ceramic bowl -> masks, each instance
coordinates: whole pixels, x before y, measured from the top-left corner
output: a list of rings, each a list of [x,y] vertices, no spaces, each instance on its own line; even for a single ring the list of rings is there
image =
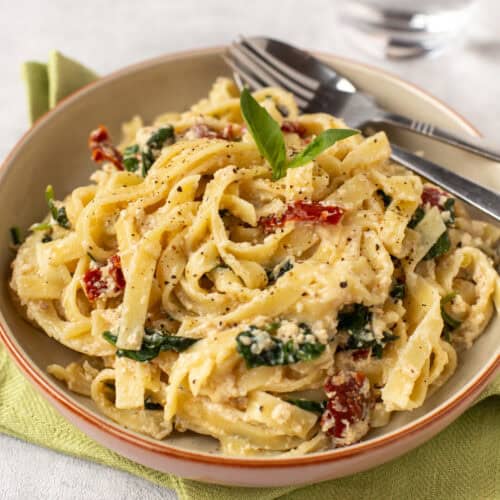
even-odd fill
[[[245,486],[276,486],[309,483],[343,476],[373,467],[409,451],[432,437],[465,411],[494,376],[500,365],[499,318],[497,317],[469,351],[460,356],[460,363],[454,376],[416,411],[396,414],[388,426],[373,431],[360,443],[349,447],[293,458],[237,458],[218,455],[215,440],[190,433],[173,435],[161,443],[119,426],[97,412],[92,402],[69,391],[46,373],[44,368],[51,363],[66,364],[79,357],[26,322],[19,316],[8,291],[9,265],[13,256],[5,244],[0,246],[0,264],[2,283],[0,298],[1,324],[0,335],[12,357],[30,381],[66,418],[96,441],[137,462],[155,469],[202,481]],[[206,94],[215,77],[230,73],[220,57],[224,49],[217,48],[165,56],[132,66],[103,78],[75,93],[38,121],[17,144],[6,160],[0,173],[0,222],[2,234],[6,237],[10,226],[15,225],[25,228],[47,212],[43,195],[46,184],[52,183],[58,196],[62,197],[76,186],[86,183],[95,166],[90,161],[86,143],[89,131],[103,122],[117,140],[121,123],[136,114],[142,115],[146,122],[166,110],[182,110]],[[416,87],[377,69],[323,54],[323,58],[354,81],[357,86],[371,93],[388,109],[465,134],[478,135],[477,131],[454,111]],[[498,165],[413,135],[393,132],[392,139],[413,150],[424,150],[427,157],[491,187],[499,188]]]

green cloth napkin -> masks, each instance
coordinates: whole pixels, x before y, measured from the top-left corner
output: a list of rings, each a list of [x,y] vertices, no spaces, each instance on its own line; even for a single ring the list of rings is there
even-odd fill
[[[371,470],[348,477],[303,487],[265,488],[234,488],[201,483],[158,472],[133,462],[99,445],[70,424],[51,407],[29,384],[10,360],[4,347],[0,343],[0,432],[71,455],[87,459],[137,475],[159,485],[175,489],[182,500],[228,499],[269,500],[277,498],[301,499],[382,500],[426,499],[439,500],[500,499],[500,376],[495,380],[468,411],[431,441],[396,460]],[[48,69],[39,63],[26,63],[23,71],[28,90],[28,102],[32,120],[48,109],[49,105],[96,77],[92,72],[54,51]]]
[[[29,118],[31,125],[45,113],[56,105],[60,100],[87,84],[97,79],[98,75],[86,67],[54,50],[50,52],[47,64],[31,61],[25,62],[21,69],[22,78],[25,83]]]

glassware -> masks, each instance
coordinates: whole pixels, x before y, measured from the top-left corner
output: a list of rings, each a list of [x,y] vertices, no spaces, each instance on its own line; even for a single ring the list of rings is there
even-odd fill
[[[395,58],[415,57],[442,50],[463,31],[470,16],[475,0],[351,0],[344,3],[341,13],[341,18],[345,25],[351,28],[353,41],[379,56]]]

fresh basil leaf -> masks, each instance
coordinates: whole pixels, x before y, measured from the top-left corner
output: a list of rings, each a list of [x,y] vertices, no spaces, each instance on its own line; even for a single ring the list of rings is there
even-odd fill
[[[163,351],[170,351],[181,352],[187,349],[196,342],[198,339],[170,335],[163,331],[150,328],[145,328],[145,332],[141,346],[139,350],[118,349],[116,353],[117,357],[125,357],[140,362],[148,361],[155,358]],[[117,336],[108,331],[103,333],[103,339],[116,346]]]
[[[448,231],[445,231],[438,239],[434,245],[430,249],[424,257],[423,260],[430,260],[438,257],[446,253],[450,250],[451,246],[451,242],[449,238]]]
[[[245,87],[241,93],[240,100],[241,111],[246,124],[260,152],[269,163],[272,169],[273,179],[276,180],[284,176],[286,171],[286,151],[284,139],[279,125],[271,116],[264,107],[260,106],[250,93]]]
[[[303,399],[289,399],[285,401],[296,406],[304,410],[316,413],[322,414],[326,407],[326,401],[315,401]]]
[[[323,131],[301,152],[290,161],[286,166],[286,168],[295,168],[303,165],[315,159],[320,154],[338,141],[359,133],[359,131],[348,129],[329,129]]]

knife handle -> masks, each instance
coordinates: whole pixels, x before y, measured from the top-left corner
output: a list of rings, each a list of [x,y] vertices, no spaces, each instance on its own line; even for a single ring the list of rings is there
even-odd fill
[[[406,129],[451,145],[498,162],[500,162],[500,149],[494,148],[486,143],[483,139],[471,138],[465,138],[425,122],[410,119],[401,115],[390,113],[386,113],[370,121],[371,123],[380,124],[387,124]]]
[[[443,167],[425,159],[408,152],[392,144],[391,145],[392,151],[391,158],[419,175],[426,178],[435,184],[443,188],[450,193],[482,211],[494,218],[497,222],[500,221],[500,196],[493,191],[483,187]]]

